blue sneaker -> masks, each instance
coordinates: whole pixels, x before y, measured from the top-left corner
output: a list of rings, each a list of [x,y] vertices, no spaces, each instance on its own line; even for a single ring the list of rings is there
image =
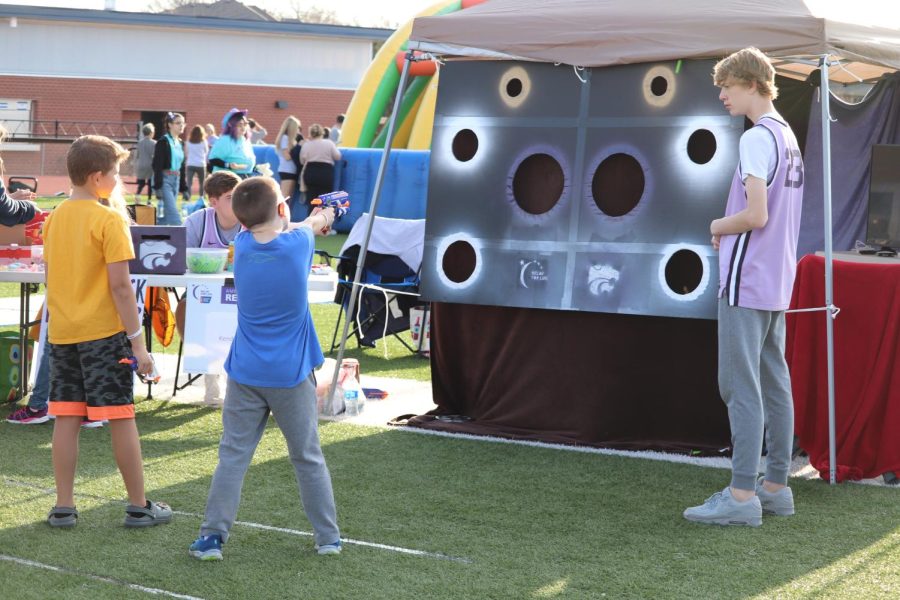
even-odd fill
[[[193,557],[204,561],[219,560],[223,559],[221,548],[223,543],[220,534],[211,534],[213,535],[201,536],[190,545],[189,554]]]
[[[704,504],[686,509],[683,514],[684,518],[691,521],[708,524],[715,524],[729,526],[748,526],[757,527],[762,524],[762,509],[759,498],[755,495],[750,501],[740,502],[734,499],[730,491],[730,487],[726,487],[723,491],[713,494]]]
[[[342,550],[342,545],[340,540],[330,544],[316,545],[315,548],[319,555],[333,555],[340,554]]]

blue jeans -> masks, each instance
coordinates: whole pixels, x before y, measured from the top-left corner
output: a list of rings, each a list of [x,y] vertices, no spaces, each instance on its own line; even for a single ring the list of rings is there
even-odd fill
[[[161,189],[157,191],[158,196],[162,201],[162,205],[163,212],[162,217],[158,218],[158,224],[163,225],[182,225],[182,220],[177,205],[177,200],[179,192],[179,174],[164,174]]]
[[[35,411],[47,409],[48,404],[50,381],[49,356],[50,356],[49,345],[45,344],[37,371],[35,384],[28,402],[28,407]]]

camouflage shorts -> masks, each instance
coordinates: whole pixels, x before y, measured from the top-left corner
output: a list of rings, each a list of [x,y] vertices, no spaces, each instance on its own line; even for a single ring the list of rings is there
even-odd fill
[[[129,364],[120,363],[120,359],[133,357],[131,346],[123,332],[106,338],[72,344],[50,344],[50,414],[62,416],[86,416],[91,419],[105,419],[130,418],[134,417],[133,396],[134,372]]]

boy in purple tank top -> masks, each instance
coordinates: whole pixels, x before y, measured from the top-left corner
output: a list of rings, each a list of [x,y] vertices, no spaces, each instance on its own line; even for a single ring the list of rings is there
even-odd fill
[[[204,191],[210,203],[210,207],[199,210],[188,216],[184,223],[186,230],[186,246],[193,248],[228,248],[242,228],[232,209],[231,199],[233,191],[241,179],[231,171],[216,171],[205,180]],[[221,408],[223,401],[219,374],[205,374],[204,379],[205,390],[204,404],[211,408]],[[186,302],[183,297],[178,303],[175,312],[177,330],[182,340],[184,337]]]
[[[792,490],[787,486],[793,439],[793,406],[790,377],[784,354],[785,334],[784,313],[790,302],[796,268],[796,250],[799,232],[804,174],[801,154],[793,132],[773,106],[777,94],[774,69],[767,57],[756,48],[746,48],[727,57],[714,66],[714,84],[721,89],[719,98],[732,116],[746,116],[754,125],[741,136],[740,157],[728,197],[725,216],[711,223],[712,244],[719,252],[718,360],[720,393],[728,409],[732,438],[732,476],[730,486],[710,497],[704,504],[684,510],[684,518],[697,522],[724,525],[760,526],[763,513],[786,516],[794,513]],[[768,450],[765,475],[757,480],[764,433]]]

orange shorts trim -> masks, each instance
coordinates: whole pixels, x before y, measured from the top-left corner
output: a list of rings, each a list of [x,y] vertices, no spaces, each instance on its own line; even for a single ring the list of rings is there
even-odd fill
[[[65,401],[49,401],[49,414],[55,416],[72,416],[87,417],[87,402]]]
[[[87,417],[92,420],[100,420],[133,419],[135,416],[135,411],[133,403],[126,405],[107,406],[97,407],[87,406]]]

